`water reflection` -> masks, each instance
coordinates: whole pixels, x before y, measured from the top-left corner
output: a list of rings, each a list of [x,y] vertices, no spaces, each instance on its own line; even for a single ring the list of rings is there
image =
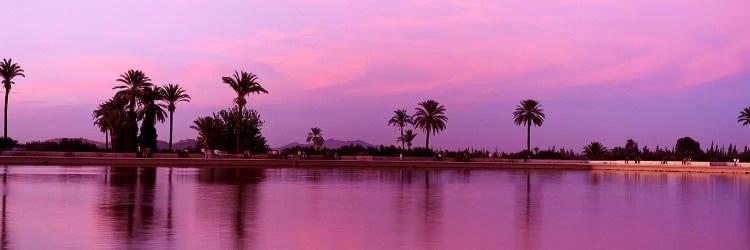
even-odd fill
[[[7,230],[7,203],[8,187],[7,183],[8,165],[3,166],[3,176],[2,187],[3,185],[2,194],[2,206],[0,226],[2,227],[0,230],[0,246],[3,250],[8,248]]]
[[[153,236],[155,207],[154,209],[154,197],[156,178],[156,168],[124,167],[110,167],[107,176],[108,185],[101,190],[105,193],[101,194],[100,208],[104,221],[108,222],[116,240],[122,245],[132,248],[143,242],[150,242]]]
[[[265,176],[265,170],[261,169],[251,169],[239,168],[233,169],[217,168],[199,169],[198,179],[199,183],[214,184],[224,185],[228,194],[226,200],[217,202],[224,203],[228,200],[232,203],[231,211],[222,211],[232,223],[233,249],[245,249],[252,245],[254,239],[258,213],[259,191],[258,184],[264,180]],[[213,205],[221,205],[219,204],[210,204]]]
[[[516,199],[518,203],[516,206],[518,222],[517,223],[518,232],[521,237],[517,237],[518,241],[516,247],[518,249],[537,249],[537,232],[536,228],[538,221],[538,202],[542,201],[539,199],[536,191],[532,191],[532,186],[531,175],[528,171],[524,171],[523,175],[520,176],[520,184],[516,190],[518,190]]]
[[[750,176],[596,171],[505,171],[398,169],[275,169],[223,168],[79,167],[5,166],[3,170],[1,238],[2,248],[43,248],[52,244],[74,248],[161,249],[331,249],[354,248],[401,249],[475,249],[480,248],[547,249],[551,248],[618,249],[649,248],[658,240],[663,248],[749,249],[750,241]],[[44,227],[66,227],[66,232],[51,230],[44,231]],[[72,216],[82,221],[76,224],[64,219]],[[62,196],[53,190],[66,190]],[[35,242],[53,242],[46,245]]]
[[[439,231],[442,218],[442,200],[441,171],[428,171],[430,170],[424,172],[425,178],[425,183],[423,199],[423,228],[422,232],[424,233],[423,247],[427,249],[434,249],[438,247],[440,242],[440,238],[438,232]]]

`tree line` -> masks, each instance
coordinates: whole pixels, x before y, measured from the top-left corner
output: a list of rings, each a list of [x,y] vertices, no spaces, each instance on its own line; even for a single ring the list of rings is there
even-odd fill
[[[177,103],[190,102],[191,98],[187,91],[178,84],[155,85],[145,73],[139,70],[128,70],[115,80],[120,83],[112,88],[116,91],[112,97],[98,105],[93,112],[94,124],[105,136],[105,149],[117,152],[135,152],[139,148],[150,148],[156,150],[157,133],[156,122],[165,122],[169,117],[169,145],[168,150],[172,150],[174,119]],[[228,85],[237,95],[232,101],[234,107],[216,112],[211,115],[197,118],[190,127],[198,132],[198,147],[221,149],[240,153],[244,150],[263,152],[268,150],[268,145],[260,130],[264,123],[256,110],[246,108],[249,95],[270,93],[259,83],[257,75],[243,71],[235,71],[233,75],[221,77],[221,83]],[[688,157],[698,160],[725,159],[750,155],[746,146],[741,152],[734,144],[726,148],[712,145],[705,151],[700,148],[700,144],[689,137],[680,138],[674,147],[650,149],[646,147],[639,148],[634,140],[628,140],[624,146],[609,149],[600,142],[593,142],[583,148],[583,153],[577,155],[573,150],[555,149],[540,150],[531,148],[531,126],[542,126],[546,116],[539,101],[528,99],[520,102],[512,112],[514,125],[527,127],[526,149],[516,153],[494,153],[500,155],[537,158],[541,156],[590,159],[633,158],[652,159]],[[399,135],[395,141],[401,145],[400,151],[430,151],[430,136],[435,136],[447,128],[446,107],[435,100],[427,100],[419,103],[411,116],[406,109],[395,110],[387,125],[399,127]],[[8,114],[9,96],[17,78],[26,76],[20,65],[11,59],[3,59],[0,63],[0,75],[5,92],[3,136],[0,140],[0,148],[16,145],[16,141],[8,136]],[[322,150],[323,138],[321,128],[313,127],[305,140],[316,150]],[[750,126],[750,106],[740,111],[737,121],[743,126]],[[412,145],[418,130],[425,134],[425,147],[412,149]],[[465,149],[473,154],[487,151]]]

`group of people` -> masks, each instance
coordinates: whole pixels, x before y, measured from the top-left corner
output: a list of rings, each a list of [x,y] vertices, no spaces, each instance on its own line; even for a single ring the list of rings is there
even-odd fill
[[[208,148],[204,148],[200,150],[203,155],[202,159],[210,159],[215,157],[219,155],[220,153],[221,152],[217,149],[214,149],[213,151]]]
[[[636,156],[634,162],[636,164],[640,164],[641,162],[641,158],[640,156]],[[625,158],[625,163],[628,164],[630,160],[630,158],[628,157]]]

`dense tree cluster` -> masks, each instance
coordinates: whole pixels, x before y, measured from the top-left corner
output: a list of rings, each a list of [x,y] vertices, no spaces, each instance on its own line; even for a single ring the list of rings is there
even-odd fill
[[[240,128],[241,126],[240,148],[244,150],[248,150],[252,153],[266,153],[268,150],[267,140],[261,135],[261,129],[264,123],[261,119],[258,112],[251,109],[242,111],[242,116],[238,115],[237,108],[234,108],[222,110],[209,116],[197,118],[191,128],[195,129],[199,134],[197,139],[200,147],[205,148],[222,150],[232,152],[236,151],[236,126],[241,116]]]

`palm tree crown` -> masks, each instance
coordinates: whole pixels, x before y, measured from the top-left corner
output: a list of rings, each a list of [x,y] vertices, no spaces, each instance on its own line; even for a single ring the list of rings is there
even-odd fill
[[[176,108],[176,104],[179,102],[191,102],[191,97],[187,94],[186,90],[182,88],[179,84],[167,84],[162,87],[164,94],[164,101],[166,101],[168,110],[170,112],[174,112]]]
[[[422,129],[425,133],[426,137],[426,148],[429,148],[429,140],[430,134],[436,135],[440,131],[446,129],[446,123],[448,119],[446,115],[445,116],[446,109],[444,106],[433,100],[428,100],[423,102],[419,103],[419,107],[415,109],[416,111],[413,117],[413,122],[415,127]]]
[[[218,145],[217,139],[217,135],[221,132],[221,126],[222,128],[221,120],[218,120],[211,116],[204,117],[200,117],[193,122],[195,123],[189,127],[197,131],[198,131],[199,135],[198,139],[200,144],[205,147],[210,149],[210,148]]]
[[[18,76],[25,77],[24,71],[17,63],[13,63],[11,59],[4,59],[0,64],[0,75],[2,78],[2,82],[5,89],[9,91],[14,83],[12,79]]]
[[[750,107],[745,107],[740,113],[740,114],[737,118],[739,123],[744,126],[750,125]]]
[[[147,87],[143,89],[143,93],[141,97],[141,104],[137,111],[137,116],[138,120],[148,120],[148,122],[163,122],[166,120],[167,114],[165,110],[168,106],[158,101],[163,101],[165,95],[164,90],[160,87],[156,86],[154,87]]]
[[[164,99],[167,103],[167,108],[169,112],[170,125],[169,140],[169,150],[172,150],[173,125],[174,121],[174,113],[176,109],[176,103],[181,102],[190,102],[191,98],[181,86],[177,84],[168,84],[162,87],[164,91]]]
[[[237,110],[241,115],[247,102],[246,97],[248,94],[261,93],[268,93],[268,91],[262,87],[258,80],[257,75],[243,71],[238,72],[236,70],[233,77],[223,77],[222,81],[233,89],[237,95],[234,101],[238,108]],[[241,119],[238,119],[236,126],[237,133],[236,134],[236,153],[241,153],[240,143]]]
[[[513,113],[514,119],[514,124],[520,126],[522,125],[527,126],[527,151],[530,152],[530,129],[532,125],[541,126],[544,121],[545,117],[544,111],[538,101],[531,99],[521,101],[520,105],[517,105]]]
[[[413,122],[411,116],[406,113],[408,112],[404,109],[401,109],[394,111],[394,115],[392,116],[388,122],[389,125],[399,127],[400,129],[401,139],[404,135],[404,131],[403,128],[409,124]],[[400,141],[402,142],[402,150],[404,147],[404,141]]]
[[[139,70],[130,70],[125,73],[120,75],[120,78],[116,80],[123,84],[116,86],[112,88],[119,91],[115,95],[116,98],[122,98],[129,101],[129,112],[135,113],[135,108],[140,99],[144,95],[145,89],[153,86],[149,77],[145,75],[145,73]]]
[[[25,77],[24,71],[17,63],[13,63],[11,59],[4,59],[0,64],[0,75],[2,78],[2,82],[5,89],[5,93],[4,124],[4,138],[8,138],[7,131],[7,122],[8,102],[9,94],[13,84],[16,83],[12,80],[17,76]]]
[[[407,145],[409,150],[411,150],[412,142],[417,135],[416,133],[415,133],[410,129],[404,133],[404,135],[398,138],[397,137],[397,141],[404,143]]]
[[[249,73],[242,71],[238,72],[236,70],[233,77],[223,77],[222,80],[224,83],[229,85],[235,92],[237,96],[234,100],[235,104],[240,108],[244,108],[247,102],[246,96],[250,94],[268,93],[268,91],[262,87],[260,83],[256,81],[258,80],[257,74]]]
[[[321,150],[319,149],[323,147],[324,140],[321,129],[317,127],[313,127],[310,132],[308,132],[306,140],[307,143],[312,143],[316,150]]]
[[[598,159],[607,152],[607,148],[602,144],[599,142],[591,142],[590,144],[584,147],[584,152],[587,157],[594,160]]]

